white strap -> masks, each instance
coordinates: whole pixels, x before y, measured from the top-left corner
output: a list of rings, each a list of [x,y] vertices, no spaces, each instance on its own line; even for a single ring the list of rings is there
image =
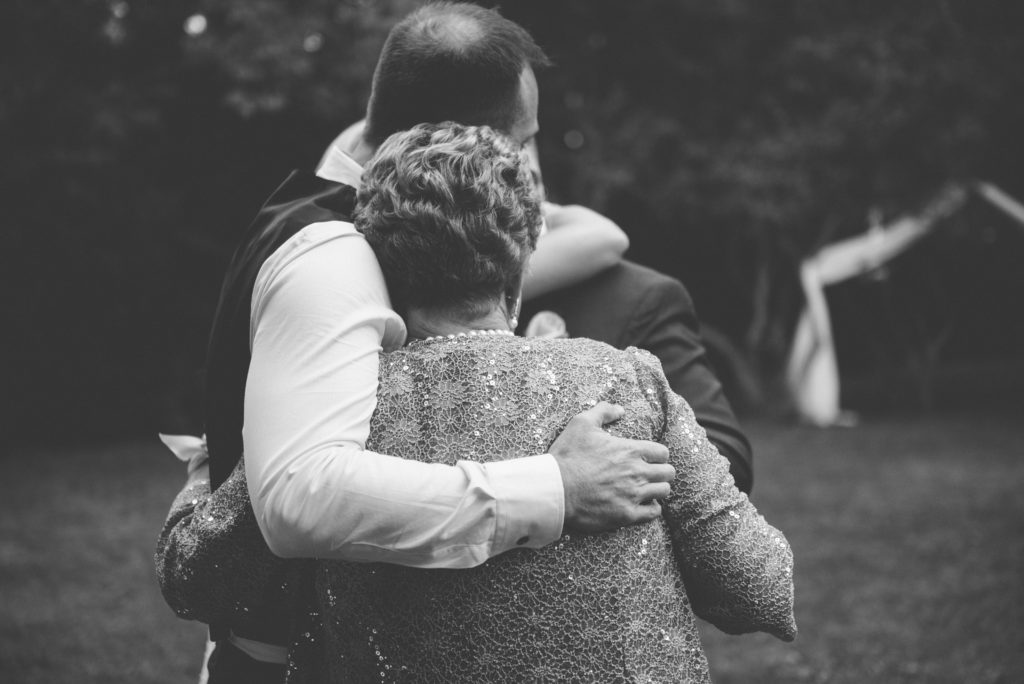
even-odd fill
[[[284,646],[257,641],[236,635],[234,632],[229,632],[229,642],[255,660],[262,662],[276,664],[287,664],[287,648]]]
[[[159,433],[159,438],[179,460],[188,464],[188,470],[190,474],[209,460],[207,445],[205,435],[198,437],[191,435],[171,435]]]

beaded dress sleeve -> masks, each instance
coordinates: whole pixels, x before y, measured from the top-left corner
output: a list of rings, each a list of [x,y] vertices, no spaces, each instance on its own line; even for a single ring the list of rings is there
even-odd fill
[[[211,495],[208,480],[187,484],[174,500],[158,539],[155,557],[156,573],[163,597],[179,617],[208,623],[219,622],[239,627],[272,624],[275,617],[284,616],[289,594],[289,579],[301,570],[306,561],[284,560],[273,555],[264,542],[250,505],[244,472],[244,461],[241,461],[226,481]]]
[[[665,442],[678,473],[662,519],[598,534],[564,534],[556,543],[541,548],[513,550],[467,570],[425,570],[374,563],[318,562],[313,573],[315,602],[307,608],[309,626],[298,629],[289,651],[289,684],[336,681],[488,683],[535,681],[615,681],[710,682],[690,597],[716,625],[730,632],[766,631],[786,639],[793,636],[791,554],[783,536],[765,522],[732,483],[728,463],[707,440],[684,403],[671,393],[656,357],[636,349],[622,351],[589,339],[534,339],[483,335],[414,343],[382,359],[378,400],[367,447],[414,460],[473,459],[488,467],[525,450],[544,450],[579,412],[603,400],[624,406],[627,414],[607,428],[614,436]]]
[[[672,391],[656,357],[640,350],[629,349],[635,356],[638,378],[649,398],[657,397],[665,416],[664,431],[660,441],[669,448],[671,462],[678,472],[669,497],[664,501],[663,512],[677,562],[694,612],[726,633],[735,634],[764,631],[786,641],[794,639],[797,630],[793,612],[793,557],[790,546],[781,532],[767,523],[751,503],[746,494],[738,490],[729,471],[729,463],[708,439],[687,402]]]

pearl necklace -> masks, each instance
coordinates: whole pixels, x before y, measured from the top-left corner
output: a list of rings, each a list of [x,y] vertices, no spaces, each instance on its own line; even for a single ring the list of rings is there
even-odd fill
[[[412,341],[409,343],[424,343],[442,341],[453,341],[460,338],[467,338],[487,336],[515,336],[511,330],[503,329],[487,329],[485,330],[471,330],[467,332],[461,332],[454,334],[434,336]]]

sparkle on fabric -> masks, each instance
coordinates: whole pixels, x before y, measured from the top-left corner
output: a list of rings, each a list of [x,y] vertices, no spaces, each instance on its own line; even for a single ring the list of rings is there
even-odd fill
[[[205,621],[230,619],[233,627],[270,624],[283,630],[280,643],[289,643],[287,682],[295,684],[329,681],[434,682],[606,681],[709,682],[694,613],[730,633],[765,631],[787,640],[794,636],[791,550],[781,533],[769,526],[732,482],[727,462],[709,442],[686,403],[671,392],[656,357],[637,349],[620,352],[590,340],[530,340],[489,333],[418,341],[382,358],[378,399],[367,448],[398,457],[448,463],[469,457],[489,462],[545,451],[571,418],[601,400],[623,405],[627,415],[607,428],[617,436],[658,441],[667,446],[678,476],[659,520],[601,535],[567,535],[543,549],[514,549],[471,570],[415,570],[393,565],[313,561],[282,561],[267,550],[248,501],[243,462],[220,488],[215,508],[207,486],[176,500],[167,525],[186,519],[192,522],[158,551],[158,572],[165,597],[181,616]],[[206,549],[202,544],[234,525],[233,548]],[[215,550],[219,571],[209,573],[210,554]],[[311,606],[304,598],[311,589],[315,598]]]
[[[512,550],[472,570],[415,570],[392,565],[323,562],[318,582],[323,634],[318,652],[324,680],[346,677],[354,681],[518,682],[523,681],[709,681],[693,610],[732,632],[763,630],[788,639],[793,634],[791,562],[788,544],[779,547],[763,535],[770,529],[731,481],[727,463],[707,440],[684,401],[673,401],[657,360],[645,352],[616,353],[600,343],[578,340],[518,340],[501,334],[416,341],[393,355],[396,363],[380,374],[380,399],[366,448],[400,457],[451,464],[472,454],[487,462],[545,450],[572,416],[602,400],[623,404],[628,413],[609,429],[616,435],[664,442],[670,450],[672,464],[687,477],[677,479],[672,495],[664,502],[665,520],[600,535],[565,535],[548,548]],[[683,584],[684,576],[697,592],[692,605]],[[318,681],[313,675],[289,678],[297,684]],[[407,393],[392,392],[394,386],[410,387]],[[380,668],[384,657],[395,669]]]

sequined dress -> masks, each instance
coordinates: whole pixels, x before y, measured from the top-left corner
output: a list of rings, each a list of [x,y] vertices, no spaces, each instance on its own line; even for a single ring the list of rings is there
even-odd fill
[[[574,415],[602,400],[624,405],[628,415],[610,429],[621,436],[659,441],[668,446],[678,474],[662,520],[601,535],[566,535],[548,548],[511,551],[471,570],[420,570],[391,565],[320,561],[315,568],[315,618],[293,648],[290,681],[475,682],[704,682],[710,680],[694,619],[694,610],[727,632],[765,631],[787,640],[795,636],[791,551],[782,534],[767,524],[734,485],[726,461],[706,439],[686,403],[671,392],[656,357],[636,349],[621,351],[590,340],[548,340],[481,336],[415,343],[382,359],[378,407],[373,419],[369,449],[400,457],[453,463],[457,458],[490,461],[543,452]]]
[[[678,473],[659,521],[598,535],[566,535],[547,548],[512,550],[472,570],[423,570],[383,564],[280,561],[261,548],[247,499],[241,467],[219,491],[219,510],[207,517],[204,509],[191,525],[169,525],[172,544],[164,546],[162,585],[172,605],[205,608],[205,615],[189,608],[192,617],[223,619],[228,612],[244,623],[255,614],[284,600],[292,604],[289,620],[278,620],[290,635],[288,683],[331,682],[710,682],[694,613],[729,633],[764,631],[788,641],[795,636],[791,551],[783,535],[764,520],[734,484],[726,461],[707,440],[687,404],[670,390],[657,358],[639,349],[620,350],[587,339],[549,340],[481,335],[415,343],[382,357],[377,407],[367,448],[403,458],[451,463],[459,459],[491,461],[544,452],[573,416],[603,399],[626,407],[626,416],[608,429],[616,435],[663,442]],[[232,526],[250,528],[230,536],[242,545],[210,541]],[[209,505],[198,492],[182,493],[181,505]],[[234,572],[246,573],[245,592],[224,578]],[[198,562],[219,564],[220,573],[195,572]],[[256,597],[260,581],[274,585]]]

